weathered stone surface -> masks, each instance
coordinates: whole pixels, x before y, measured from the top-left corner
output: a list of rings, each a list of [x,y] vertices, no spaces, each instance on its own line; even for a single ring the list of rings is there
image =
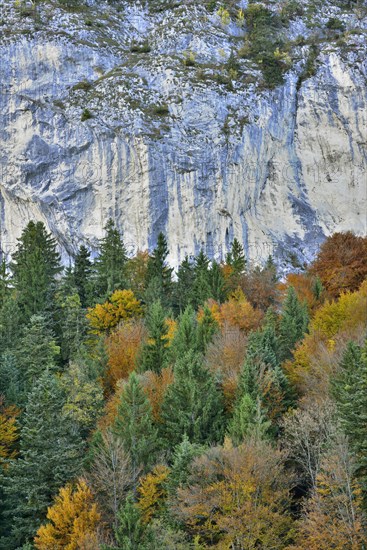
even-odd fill
[[[299,83],[302,60],[286,74],[284,85],[270,91],[258,88],[259,71],[249,64],[243,70],[246,77],[234,81],[232,90],[198,74],[198,64],[208,70],[228,57],[235,37],[246,32],[234,24],[224,29],[218,18],[193,5],[149,14],[146,9],[124,5],[122,12],[108,4],[91,4],[88,13],[71,13],[42,4],[36,33],[32,17],[21,18],[10,2],[5,2],[0,15],[3,21],[0,45],[0,76],[1,250],[11,253],[24,225],[32,218],[43,220],[59,241],[65,262],[82,242],[95,247],[109,216],[115,219],[130,252],[153,247],[159,230],[166,232],[173,265],[202,247],[211,256],[222,258],[234,236],[242,241],[250,258],[258,261],[273,253],[281,259],[289,249],[302,259],[312,254],[321,240],[331,232],[349,229],[366,234],[366,166],[367,152],[366,19],[355,20],[354,14],[343,15],[347,25],[356,30],[343,50],[335,43],[322,43],[316,75]],[[133,39],[141,43],[146,38],[152,50],[147,54],[130,52]],[[195,52],[197,67],[186,67],[182,61],[187,51]],[[292,24],[289,33],[308,32],[301,18]],[[307,55],[307,48],[300,48],[300,58]]]

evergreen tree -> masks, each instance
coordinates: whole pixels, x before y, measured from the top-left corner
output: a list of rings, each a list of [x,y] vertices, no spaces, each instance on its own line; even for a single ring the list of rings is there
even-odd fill
[[[24,334],[20,341],[16,354],[19,369],[24,389],[27,392],[46,370],[56,370],[56,360],[60,353],[60,348],[56,344],[52,330],[49,327],[45,317],[38,315],[34,315],[25,329]]]
[[[279,346],[280,360],[283,361],[292,357],[292,351],[297,343],[304,335],[307,329],[309,318],[306,303],[301,303],[298,298],[295,289],[290,285],[283,306],[282,316],[280,321],[279,330]]]
[[[235,237],[231,246],[231,251],[227,254],[226,259],[226,263],[232,267],[233,271],[233,276],[237,277],[243,273],[245,269],[246,265],[246,260],[243,247]]]
[[[191,302],[192,294],[192,290],[194,282],[194,267],[192,263],[187,256],[180,265],[177,272],[177,282],[175,288],[175,305],[179,313],[182,313]]]
[[[125,286],[125,270],[127,259],[127,255],[125,247],[120,234],[116,228],[112,219],[109,219],[105,227],[105,237],[101,240],[99,255],[95,265],[96,269],[97,285],[98,292],[101,298],[106,299],[115,289],[123,289]],[[86,275],[87,263],[87,259],[84,253],[83,268],[84,275]],[[79,264],[78,273],[79,277],[81,274],[81,270],[82,266]],[[83,260],[80,256],[80,262]],[[78,279],[79,284],[82,282]]]
[[[7,264],[5,259],[3,259],[0,263],[0,307],[1,309],[9,293],[11,285],[11,279]]]
[[[356,475],[359,480],[363,493],[364,507],[367,511],[367,340],[363,349],[354,342],[349,343],[345,351],[341,362],[339,371],[333,384],[333,392],[336,400],[340,423],[344,432],[348,437],[356,458]]]
[[[18,343],[21,332],[21,313],[16,298],[12,295],[8,295],[4,300],[0,312],[0,349],[3,353],[6,350],[11,350],[15,348]]]
[[[39,379],[29,395],[24,415],[20,441],[20,454],[19,459],[10,465],[3,480],[6,503],[7,514],[12,517],[12,525],[8,540],[8,550],[12,549],[32,539],[41,523],[45,518],[47,507],[51,505],[53,497],[61,486],[75,477],[80,470],[83,447],[78,435],[63,412],[64,401],[65,397],[59,382],[55,376],[46,371]]]
[[[181,442],[185,433],[191,442],[200,444],[209,443],[217,443],[221,441],[224,427],[223,409],[221,396],[216,387],[210,372],[203,366],[201,357],[191,350],[177,360],[174,369],[174,381],[168,388],[163,401],[161,410],[162,426],[162,435],[167,448],[171,448]]]
[[[267,420],[262,407],[261,402],[258,396],[255,402],[249,393],[244,393],[241,398],[234,411],[229,427],[229,435],[235,445],[240,445],[247,437],[254,437],[258,439],[265,439],[268,435],[268,431],[271,426],[271,422]]]
[[[210,292],[210,297],[219,302],[220,303],[224,302],[226,298],[225,284],[225,280],[220,267],[217,262],[213,261],[211,267],[209,274]]]
[[[177,328],[170,349],[170,354],[174,362],[177,359],[181,357],[190,350],[198,351],[198,325],[195,313],[192,306],[188,305],[185,310],[184,313],[180,316]]]
[[[162,232],[158,234],[157,245],[149,259],[147,268],[146,279],[146,297],[147,301],[152,298],[155,300],[159,300],[166,305],[170,302],[172,289],[172,275],[173,269],[168,266],[167,259],[169,252],[166,239]]]
[[[66,296],[61,305],[61,354],[62,360],[66,363],[77,354],[83,342],[85,336],[87,323],[86,320],[85,313],[81,307],[81,302],[78,294]]]
[[[3,395],[8,403],[14,404],[18,406],[22,404],[23,392],[23,387],[18,365],[14,353],[10,352],[6,352],[1,356],[0,363],[0,395]]]
[[[133,494],[129,493],[127,496],[124,506],[122,506],[118,514],[118,525],[115,531],[115,535],[117,546],[103,546],[104,550],[151,550],[153,541],[149,527],[144,524],[140,510],[134,501]]]
[[[185,433],[181,442],[174,448],[171,467],[167,484],[169,494],[174,495],[178,487],[183,487],[186,483],[188,479],[190,471],[190,467],[193,459],[203,453],[205,447],[191,442]]]
[[[150,307],[147,314],[146,323],[148,331],[148,338],[147,342],[143,347],[140,363],[142,371],[151,370],[155,372],[160,372],[167,362],[168,348],[167,349],[168,340],[167,336],[168,332],[168,328],[165,317],[164,311],[160,302],[156,300]]]
[[[157,449],[157,431],[154,426],[151,406],[139,382],[137,375],[133,371],[130,375],[121,397],[114,425],[114,433],[122,440],[125,451],[129,453],[131,460],[131,465],[133,473],[134,480],[140,468],[147,469],[153,463]]]
[[[92,283],[93,267],[90,258],[90,251],[83,245],[81,245],[75,258],[74,270],[73,273],[75,284],[80,300],[82,309],[91,305],[92,289]]]
[[[198,343],[198,347],[199,351],[205,354],[208,346],[212,341],[214,336],[219,330],[219,326],[212,313],[208,306],[205,305],[203,311],[203,316],[198,326],[197,337]]]
[[[193,285],[191,302],[195,309],[204,304],[211,296],[211,283],[210,278],[209,259],[205,254],[202,249],[195,259],[194,266],[194,283]]]
[[[23,231],[18,243],[17,249],[13,256],[13,261],[10,267],[13,274],[13,282],[18,294],[18,299],[25,321],[28,321],[33,314],[41,314],[52,309],[56,278],[58,274],[62,271],[60,264],[60,256],[56,249],[56,240],[47,232],[43,223],[30,221],[27,226]]]

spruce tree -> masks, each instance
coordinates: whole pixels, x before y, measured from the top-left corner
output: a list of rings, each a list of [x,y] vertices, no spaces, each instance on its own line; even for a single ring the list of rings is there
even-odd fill
[[[178,359],[174,367],[174,381],[168,388],[163,401],[161,411],[162,424],[161,432],[167,448],[171,448],[181,442],[185,433],[191,442],[201,444],[207,443],[209,444],[218,443],[222,440],[224,425],[222,399],[210,372],[203,366],[202,359],[197,353],[191,350]]]
[[[25,329],[24,334],[19,343],[19,347],[16,352],[17,361],[24,389],[27,392],[46,370],[54,371],[57,368],[56,361],[60,353],[60,349],[57,345],[52,331],[45,317],[38,315],[34,315]]]
[[[192,296],[191,300],[194,307],[196,309],[201,305],[203,305],[211,296],[211,285],[209,263],[210,263],[208,258],[202,249],[195,259],[194,266],[194,282],[192,292]]]
[[[178,312],[178,313],[182,313],[191,302],[192,294],[192,290],[194,282],[194,267],[192,263],[187,256],[180,265],[177,272],[177,282],[175,288],[175,306]]]
[[[79,294],[75,294],[66,296],[61,305],[61,357],[65,364],[78,353],[84,339],[86,332],[87,324],[84,310],[82,309]]]
[[[7,264],[5,259],[3,259],[0,263],[0,308],[3,306],[4,302],[8,296],[11,286],[11,279]]]
[[[245,269],[246,265],[246,260],[243,247],[235,237],[232,243],[230,252],[226,255],[226,263],[231,266],[233,270],[232,274],[237,277],[243,273]]]
[[[292,357],[292,351],[297,343],[304,335],[307,329],[309,320],[308,312],[306,303],[301,303],[298,298],[295,289],[290,285],[283,306],[282,316],[280,321],[279,330],[279,344],[280,360],[283,361]]]
[[[268,437],[268,432],[271,426],[271,422],[267,420],[259,397],[255,401],[249,393],[244,393],[234,410],[234,412],[229,427],[228,434],[235,445],[239,445],[247,438],[253,437],[259,439],[263,439]]]
[[[142,515],[140,509],[134,501],[134,497],[132,493],[129,493],[124,504],[119,511],[117,521],[118,519],[118,525],[115,531],[115,537],[117,545],[111,546],[103,546],[103,550],[151,550],[153,542],[149,526],[147,528],[142,519]]]
[[[29,395],[22,424],[20,443],[20,457],[10,465],[3,480],[7,513],[12,519],[11,531],[8,538],[8,546],[9,550],[17,547],[32,539],[41,523],[45,519],[47,508],[60,487],[80,473],[83,448],[80,438],[63,411],[65,396],[58,379],[53,375],[46,371],[36,383]]]
[[[208,346],[212,341],[214,336],[219,330],[219,326],[212,313],[208,306],[205,305],[203,311],[203,316],[199,323],[198,328],[197,334],[198,348],[201,353],[205,354]]]
[[[140,361],[141,371],[151,370],[155,372],[159,372],[166,366],[168,355],[168,347],[167,349],[168,340],[167,336],[168,332],[164,310],[160,302],[156,301],[149,308],[146,319],[146,324],[148,331],[148,339],[142,350]]]
[[[198,325],[195,313],[192,306],[188,305],[183,314],[179,317],[178,324],[170,349],[170,355],[173,361],[181,357],[190,350],[198,351]]]
[[[1,352],[14,349],[18,344],[22,328],[21,323],[21,312],[16,299],[12,294],[6,296],[0,310],[0,348]]]
[[[226,298],[225,281],[223,274],[219,265],[217,262],[213,261],[211,267],[209,274],[210,293],[210,297],[219,302],[220,303],[224,302]]]
[[[52,310],[56,279],[57,275],[62,271],[60,264],[60,256],[56,249],[57,247],[55,239],[47,232],[43,223],[30,221],[19,239],[17,249],[13,256],[13,261],[10,267],[12,271],[14,285],[17,291],[19,304],[25,321],[28,321],[32,315],[41,313]]]
[[[181,442],[173,449],[172,464],[167,483],[168,493],[173,496],[175,494],[178,487],[183,487],[187,482],[189,476],[191,464],[194,458],[198,456],[204,452],[205,447],[191,442],[185,433]]]
[[[81,245],[75,258],[73,274],[76,289],[80,298],[82,308],[85,308],[91,305],[92,291],[92,282],[93,268],[90,256],[90,251],[83,245]]]
[[[173,269],[168,266],[167,259],[169,252],[166,239],[162,232],[160,232],[157,241],[157,245],[149,259],[147,268],[146,279],[146,300],[149,302],[152,298],[155,300],[160,300],[163,304],[167,305],[171,302],[172,282],[172,275]]]
[[[118,408],[117,414],[114,425],[114,432],[122,441],[125,451],[129,453],[131,460],[131,465],[133,473],[133,479],[135,479],[140,469],[145,470],[153,463],[158,445],[157,429],[154,426],[151,406],[139,382],[137,375],[134,372],[130,374],[128,382],[124,388]]]
[[[338,414],[341,426],[344,432],[348,437],[356,458],[356,476],[359,480],[362,488],[364,505],[365,510],[367,510],[367,340],[363,349],[355,343],[351,341],[347,346],[341,361],[338,374],[332,384],[333,392],[337,405]]]
[[[120,234],[116,228],[112,219],[109,219],[104,229],[105,235],[100,244],[100,251],[95,266],[96,270],[97,286],[98,293],[101,298],[106,299],[115,289],[123,289],[125,286],[125,270],[127,259],[127,255],[125,247]],[[86,268],[86,258],[84,258],[84,272]]]

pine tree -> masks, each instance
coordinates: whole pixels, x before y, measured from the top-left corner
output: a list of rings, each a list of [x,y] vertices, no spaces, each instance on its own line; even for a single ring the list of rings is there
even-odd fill
[[[57,378],[46,371],[37,382],[29,395],[24,415],[20,440],[20,458],[10,466],[3,481],[6,498],[6,506],[8,515],[12,517],[12,525],[8,540],[8,549],[14,548],[32,539],[36,531],[45,517],[47,509],[58,489],[75,476],[80,471],[83,448],[78,435],[64,414],[63,409],[65,396]]]
[[[91,304],[92,290],[92,280],[93,270],[92,263],[90,259],[90,251],[83,245],[81,245],[75,258],[75,261],[73,273],[75,284],[80,300],[82,308],[85,308]]]
[[[139,469],[147,469],[154,461],[158,445],[157,429],[154,426],[151,406],[139,382],[137,375],[134,372],[130,374],[129,379],[123,391],[114,425],[114,432],[122,441],[125,451],[129,453],[131,460],[131,464],[134,480]]]
[[[348,437],[356,458],[356,476],[359,480],[363,493],[364,507],[367,511],[367,340],[363,349],[353,342],[349,343],[345,351],[340,365],[340,369],[333,384],[333,391],[337,404],[340,422],[344,432]]]
[[[133,494],[129,493],[127,497],[124,505],[120,510],[118,514],[118,526],[115,530],[115,535],[117,546],[103,546],[104,550],[151,550],[152,546],[152,538],[149,527],[145,526],[142,520],[142,515],[134,500]]]
[[[167,259],[169,252],[166,239],[162,232],[158,234],[157,245],[149,259],[147,268],[146,279],[146,300],[149,304],[150,299],[159,300],[166,305],[170,302],[172,289],[172,275],[173,269],[168,266]]]
[[[53,332],[49,327],[45,317],[38,315],[34,315],[25,329],[24,334],[20,341],[18,349],[16,353],[17,361],[23,385],[26,392],[30,390],[32,386],[46,370],[56,370],[56,360],[60,353],[60,348],[56,344]]]
[[[167,346],[168,342],[167,333],[168,335],[168,329],[163,308],[160,302],[158,301],[152,304],[149,309],[147,314],[146,323],[148,331],[148,338],[147,342],[143,347],[140,363],[142,371],[151,370],[159,373],[166,364],[167,360],[168,352]]]
[[[218,443],[222,440],[224,422],[222,401],[221,396],[209,371],[203,366],[201,356],[191,350],[178,359],[174,368],[174,381],[168,388],[163,401],[161,410],[162,426],[162,434],[166,447],[171,448],[181,442],[185,433],[192,443]]]
[[[306,303],[300,303],[295,290],[292,286],[290,286],[287,293],[283,306],[282,316],[280,321],[279,330],[279,340],[280,360],[283,361],[292,357],[292,351],[297,343],[304,335],[307,329],[309,318]]]
[[[10,267],[12,271],[14,285],[18,293],[18,299],[25,321],[28,321],[32,315],[43,313],[52,309],[56,278],[58,274],[62,271],[60,264],[60,256],[56,249],[57,247],[55,239],[47,232],[43,223],[30,221],[18,240],[18,246],[16,251],[13,256],[13,261]]]
[[[109,219],[105,227],[105,237],[101,240],[99,255],[95,265],[96,269],[97,285],[98,292],[101,298],[106,299],[115,289],[123,289],[125,286],[125,270],[127,259],[127,253],[119,231],[115,227],[113,220]],[[84,272],[86,268],[86,259],[84,259]]]

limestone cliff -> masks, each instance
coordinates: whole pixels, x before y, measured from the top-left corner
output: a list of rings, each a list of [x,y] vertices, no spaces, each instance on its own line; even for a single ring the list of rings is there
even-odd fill
[[[11,253],[25,223],[31,218],[43,220],[59,241],[65,262],[81,243],[95,247],[109,216],[115,219],[130,252],[152,247],[160,229],[167,235],[173,265],[203,247],[209,256],[221,259],[234,237],[241,239],[251,260],[259,261],[272,253],[284,262],[289,251],[302,261],[311,255],[325,235],[347,229],[366,234],[367,92],[367,9],[361,4],[345,10],[334,2],[324,3],[322,12],[310,5],[300,16],[296,12],[281,30],[290,45],[282,83],[271,87],[265,85],[259,63],[237,54],[248,33],[240,5],[232,7],[231,17],[199,3],[174,4],[89,2],[77,8],[46,0],[36,6],[6,0],[0,8],[0,157],[1,251]],[[344,29],[334,35],[326,25],[334,17]],[[267,3],[276,13],[281,3]],[[231,60],[236,57],[236,67],[231,69]]]

